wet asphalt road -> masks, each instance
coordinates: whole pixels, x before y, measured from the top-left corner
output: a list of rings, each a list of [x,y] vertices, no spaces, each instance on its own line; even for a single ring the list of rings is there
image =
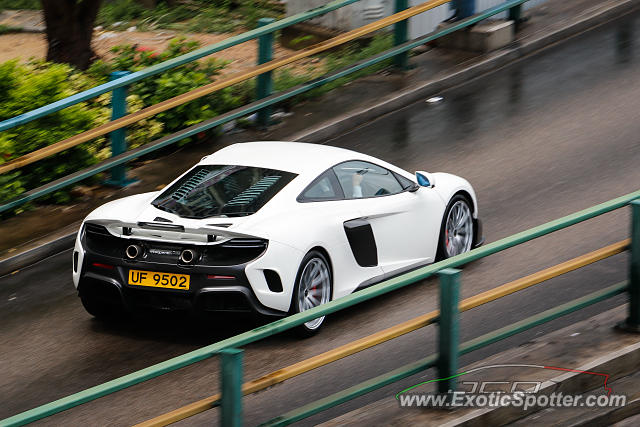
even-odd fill
[[[636,15],[585,34],[484,77],[440,94],[445,100],[438,104],[417,103],[329,142],[382,158],[409,170],[445,171],[465,176],[477,190],[487,241],[493,241],[640,188],[640,60],[640,17]],[[84,312],[71,283],[70,250],[0,280],[0,419],[65,396],[238,333],[252,326],[250,322],[212,322],[201,325],[179,317],[135,319],[117,324],[101,324]],[[286,334],[246,347],[245,379],[257,377],[436,308],[437,281],[431,279],[332,316],[319,336],[301,341]],[[246,425],[254,425],[291,409],[435,352],[435,327],[429,327],[296,378],[244,399]],[[629,236],[628,210],[623,209],[484,259],[464,267],[462,299],[514,279]],[[213,358],[40,421],[48,425],[130,425],[215,393],[219,389],[218,360]],[[627,278],[627,254],[622,254],[463,314],[460,337],[464,341]],[[621,296],[465,356],[460,366],[506,348],[525,344],[527,340],[625,302]],[[366,403],[389,396],[435,374],[431,370],[307,420],[305,424],[318,422]],[[178,424],[203,425],[217,422],[217,409]]]

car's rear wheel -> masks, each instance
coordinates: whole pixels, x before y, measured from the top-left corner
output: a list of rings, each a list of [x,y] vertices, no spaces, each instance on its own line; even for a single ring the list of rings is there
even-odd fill
[[[315,250],[308,253],[303,259],[299,268],[295,285],[292,303],[292,313],[299,313],[330,301],[332,289],[332,276],[330,267],[327,258],[320,252]],[[298,335],[306,336],[310,336],[316,333],[320,328],[324,322],[325,316],[307,322],[297,328]]]
[[[472,213],[471,205],[467,198],[462,195],[458,194],[451,199],[445,211],[441,227],[438,248],[438,260],[446,259],[466,252],[472,249],[474,236],[474,223]]]
[[[93,316],[101,320],[113,320],[122,316],[124,312],[123,307],[119,304],[101,299],[90,293],[84,294],[80,292],[80,299],[86,311]]]

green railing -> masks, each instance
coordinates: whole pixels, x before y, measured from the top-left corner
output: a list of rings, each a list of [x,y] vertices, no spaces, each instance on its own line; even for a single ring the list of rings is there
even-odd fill
[[[124,133],[113,134],[124,126],[110,126],[112,142],[112,159],[64,177],[22,194],[15,199],[0,205],[0,212],[11,210],[23,204],[64,188],[104,171],[112,170],[112,183],[123,185],[127,183],[123,167],[127,162],[177,142],[185,138],[255,112],[261,111],[273,105],[391,58],[396,58],[400,65],[407,63],[403,55],[414,48],[443,36],[467,27],[507,10],[516,8],[528,0],[511,0],[455,23],[443,29],[411,41],[406,41],[407,33],[403,23],[410,17],[446,3],[451,0],[432,0],[408,9],[404,0],[396,0],[396,14],[378,21],[380,25],[369,24],[371,30],[367,32],[351,31],[357,36],[373,32],[380,26],[396,25],[395,40],[397,46],[346,68],[282,92],[276,93],[212,119],[197,124],[133,150],[125,151]],[[109,91],[114,91],[114,106],[121,106],[124,91],[117,90],[155,74],[254,38],[260,38],[265,43],[269,43],[270,36],[274,31],[353,3],[358,0],[345,0],[330,2],[325,6],[272,23],[268,23],[256,29],[138,72],[126,75],[87,91],[0,123],[0,131],[22,124]],[[0,173],[4,173],[78,144],[79,142],[71,142],[58,149],[54,147],[65,140],[44,149],[36,157],[34,152],[0,165]],[[177,105],[192,92],[187,93],[164,102],[173,101]],[[262,65],[266,71],[259,76],[270,73],[269,65],[278,61],[269,61]],[[105,133],[87,131],[77,137],[87,134],[99,136]],[[270,91],[261,86],[258,95],[263,96]],[[323,51],[327,48],[320,45],[308,49]],[[118,119],[120,120],[140,115],[141,111]],[[345,37],[337,46],[356,37]],[[269,84],[269,79],[260,78],[263,86]],[[246,72],[249,79],[256,73]],[[121,115],[114,112],[114,120]],[[80,141],[89,140],[88,136]],[[152,109],[158,105],[147,108]]]
[[[457,331],[450,330],[442,333],[448,335],[449,360],[443,369],[455,369],[454,358],[547,321],[622,292],[629,288],[630,299],[628,324],[633,327],[640,326],[640,190],[510,236],[457,256],[413,271],[385,281],[366,289],[323,305],[276,321],[271,323],[113,380],[0,421],[0,426],[18,426],[40,419],[208,358],[220,354],[226,371],[223,375],[222,415],[224,423],[239,419],[241,375],[241,352],[238,348],[293,328],[321,316],[325,316],[428,278],[443,270],[457,267],[620,208],[632,203],[631,266],[629,283],[617,285],[603,290],[460,345],[456,353]],[[434,366],[440,360],[435,356],[430,356],[411,364],[338,393],[272,420],[272,424],[283,425],[298,420]],[[454,325],[457,308],[453,306],[455,298],[450,293],[448,304],[441,307],[442,313],[449,318],[450,325]],[[454,281],[457,273],[449,271],[442,274]]]
[[[155,75],[194,61],[234,46],[263,36],[272,34],[277,31],[298,23],[314,18],[361,0],[334,0],[321,7],[288,17],[244,33],[233,36],[215,44],[198,49],[194,51],[149,67],[139,71],[98,86],[4,121],[0,122],[0,132],[48,115],[84,101],[91,99],[118,88],[125,87]]]

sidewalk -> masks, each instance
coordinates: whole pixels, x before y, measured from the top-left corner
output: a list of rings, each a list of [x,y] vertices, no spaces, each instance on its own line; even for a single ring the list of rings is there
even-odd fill
[[[474,383],[493,382],[487,387],[499,387],[498,381],[511,384],[519,381],[528,382],[527,388],[536,382],[541,382],[539,394],[547,394],[561,392],[565,395],[580,395],[584,401],[587,395],[606,395],[603,376],[572,372],[526,367],[512,367],[516,364],[539,365],[599,373],[609,375],[607,386],[611,388],[613,394],[622,394],[628,396],[624,407],[590,408],[582,407],[560,408],[530,408],[527,412],[520,407],[481,408],[460,408],[449,410],[426,408],[402,408],[393,396],[370,404],[324,423],[322,427],[369,425],[399,426],[416,425],[424,426],[483,425],[497,426],[512,423],[519,426],[535,425],[609,425],[640,414],[640,335],[618,331],[613,326],[626,318],[628,307],[624,305],[550,334],[544,335],[522,346],[505,351],[468,366],[460,368],[458,372],[468,372],[475,368],[499,365],[513,365],[509,368],[479,370],[459,379],[459,388],[464,386],[460,382]],[[419,386],[418,393],[428,393],[434,391],[435,387]]]
[[[513,44],[506,48],[483,55],[425,47],[424,52],[411,58],[412,70],[405,73],[386,71],[360,79],[321,97],[296,106],[291,117],[263,132],[252,130],[224,135],[214,140],[198,141],[176,150],[171,155],[152,161],[133,163],[130,175],[140,181],[124,189],[78,186],[73,192],[76,197],[74,204],[66,206],[42,206],[0,222],[0,276],[30,264],[71,246],[74,234],[83,218],[96,207],[110,200],[138,193],[158,190],[204,156],[232,143],[256,140],[291,140],[326,143],[346,132],[390,112],[496,69],[544,47],[625,14],[640,6],[636,0],[578,0],[570,2],[559,0],[550,1],[526,12],[527,22],[523,24]]]

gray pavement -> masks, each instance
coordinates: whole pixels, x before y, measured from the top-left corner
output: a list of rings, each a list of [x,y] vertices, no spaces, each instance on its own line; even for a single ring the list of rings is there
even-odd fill
[[[442,93],[445,101],[435,105],[421,101],[328,142],[374,155],[410,170],[448,171],[467,177],[476,188],[489,242],[637,189],[640,179],[639,109],[640,105],[638,13],[518,62],[499,71]],[[252,325],[232,322],[199,324],[172,317],[137,319],[113,325],[97,322],[84,312],[70,282],[70,253],[62,253],[0,280],[0,341],[3,362],[0,366],[0,419],[232,335]],[[286,334],[246,347],[245,379],[256,377],[436,308],[437,290],[434,281],[426,281],[330,317],[323,333],[302,342]],[[309,373],[245,399],[246,425],[255,425],[281,413],[434,352],[435,328],[428,328]],[[218,360],[213,358],[41,421],[46,425],[125,425],[138,422],[217,392],[218,388]],[[628,236],[628,210],[620,210],[477,262],[464,268],[462,298],[469,296]],[[620,255],[462,315],[463,341],[626,278],[627,255]],[[465,365],[625,302],[622,296],[494,345],[463,358]],[[411,378],[312,418],[302,424],[318,423],[394,393],[417,381]],[[203,425],[218,421],[214,410],[185,421],[181,425]],[[176,171],[185,168],[186,159],[198,153],[182,151],[174,157]]]

